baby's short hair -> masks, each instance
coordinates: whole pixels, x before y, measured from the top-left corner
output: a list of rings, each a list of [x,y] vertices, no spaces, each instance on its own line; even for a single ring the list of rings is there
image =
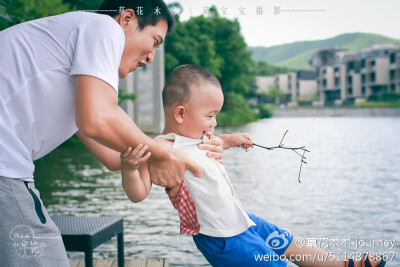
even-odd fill
[[[163,89],[162,95],[163,103],[164,107],[169,107],[176,103],[180,104],[184,104],[188,102],[191,94],[191,85],[200,86],[204,82],[210,83],[216,87],[221,88],[221,85],[217,78],[206,69],[200,66],[188,64],[176,67],[169,76]]]

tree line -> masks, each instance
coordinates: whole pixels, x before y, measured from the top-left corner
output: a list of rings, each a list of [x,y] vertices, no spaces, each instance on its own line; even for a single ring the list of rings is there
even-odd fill
[[[225,101],[221,113],[217,118],[220,125],[236,125],[256,120],[258,116],[251,107],[247,104],[246,97],[253,97],[257,96],[254,80],[256,75],[271,75],[282,70],[262,62],[256,62],[251,58],[251,54],[243,37],[240,32],[240,25],[237,19],[230,20],[219,15],[216,7],[211,7],[207,17],[203,16],[192,17],[186,21],[181,21],[179,15],[182,8],[179,3],[173,3],[168,6],[175,11],[176,28],[174,32],[167,35],[165,43],[165,73],[167,77],[175,67],[184,64],[193,64],[205,67],[220,80],[225,96]],[[4,29],[19,23],[30,20],[63,13],[75,10],[95,10],[102,0],[89,0],[85,1],[77,0],[0,0],[0,30]]]

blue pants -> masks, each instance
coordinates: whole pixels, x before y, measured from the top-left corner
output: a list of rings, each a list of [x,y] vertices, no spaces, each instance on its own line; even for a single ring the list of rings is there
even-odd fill
[[[286,250],[293,240],[293,236],[287,231],[280,228],[253,214],[248,213],[249,217],[257,225],[251,227],[246,231],[236,236],[224,238],[218,237],[213,237],[201,234],[193,236],[194,241],[197,247],[212,266],[235,266],[239,267],[246,266],[285,266],[288,264],[279,258]]]

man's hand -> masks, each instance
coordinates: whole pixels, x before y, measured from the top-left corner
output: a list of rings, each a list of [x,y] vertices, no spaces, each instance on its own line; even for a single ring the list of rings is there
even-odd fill
[[[181,185],[183,181],[185,171],[190,170],[195,176],[200,177],[204,176],[201,169],[187,156],[182,152],[175,149],[170,149],[168,153],[168,159],[157,159],[150,156],[149,162],[149,166],[151,181],[155,184],[166,188],[167,194],[171,197],[175,196],[178,192]]]
[[[218,137],[214,137],[211,132],[206,132],[206,134],[209,139],[204,141],[203,143],[198,145],[199,149],[206,150],[207,150],[207,156],[215,159],[222,164],[223,164],[222,155],[224,143],[223,140]]]

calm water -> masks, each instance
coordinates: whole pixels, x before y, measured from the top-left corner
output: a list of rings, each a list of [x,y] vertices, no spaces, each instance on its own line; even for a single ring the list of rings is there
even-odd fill
[[[302,184],[297,181],[300,163],[299,156],[288,150],[269,151],[256,147],[248,153],[236,148],[224,152],[225,165],[239,197],[247,210],[280,226],[291,230],[292,234],[312,244],[317,240],[329,246],[326,250],[340,253],[342,259],[345,252],[384,252],[396,255],[395,260],[385,266],[399,266],[400,259],[400,118],[275,118],[256,122],[239,128],[219,129],[218,133],[247,132],[252,135],[255,143],[267,146],[277,146],[285,131],[289,130],[283,143],[287,146],[304,146],[312,152],[306,155],[308,164],[303,166],[301,176]],[[36,163],[36,185],[40,189],[43,200],[50,213],[55,215],[124,216],[125,225],[125,257],[168,257],[172,266],[189,266],[208,265],[189,236],[180,236],[178,216],[161,187],[154,186],[149,197],[139,204],[130,203],[122,191],[120,172],[109,172],[96,161],[84,147],[77,146],[58,149],[45,158]],[[117,257],[116,239],[96,248],[94,258]],[[368,246],[374,240],[396,240],[394,247]],[[82,258],[84,254],[70,253],[71,258]],[[357,239],[363,247],[355,249]]]

